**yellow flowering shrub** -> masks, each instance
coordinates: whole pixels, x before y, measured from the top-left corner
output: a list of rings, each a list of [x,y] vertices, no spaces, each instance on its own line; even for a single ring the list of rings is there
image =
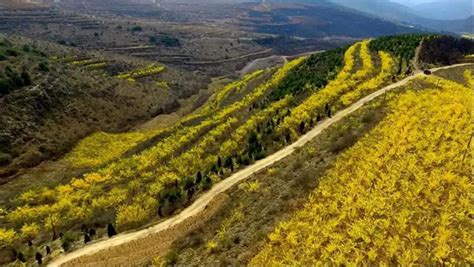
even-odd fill
[[[469,70],[467,70],[464,72],[464,76],[467,83],[470,88],[474,87],[474,80],[472,76],[472,72]]]
[[[90,64],[84,67],[88,70],[97,70],[102,69],[107,66],[107,63],[105,62],[100,62],[96,63]]]
[[[206,247],[209,252],[213,252],[218,248],[218,244],[217,241],[213,240],[211,240],[206,243]]]
[[[224,243],[229,240],[229,235],[227,230],[234,224],[243,220],[244,220],[244,216],[245,216],[243,211],[244,207],[241,203],[240,205],[232,210],[229,216],[224,219],[218,231],[217,232],[217,237],[208,241],[206,244],[207,249],[211,252],[218,248],[220,243]]]
[[[379,56],[381,60],[381,69],[379,73],[374,77],[364,82],[357,86],[351,91],[343,95],[340,100],[341,100],[342,105],[347,106],[353,103],[359,99],[366,93],[370,93],[378,88],[386,82],[389,81],[393,74],[396,66],[395,61],[391,56],[391,55],[383,51],[379,51]]]
[[[154,75],[158,74],[164,71],[166,67],[152,64],[144,68],[133,70],[128,72],[122,73],[114,77],[120,79],[132,81],[135,81],[135,79]]]
[[[146,210],[142,205],[134,204],[129,205],[124,205],[118,208],[116,221],[118,229],[125,229],[138,226],[142,223],[149,219],[150,215],[150,211]]]
[[[250,132],[254,130],[259,124],[267,120],[277,112],[287,108],[293,97],[288,95],[283,99],[279,101],[273,103],[268,107],[258,112],[254,115],[249,118],[231,134],[230,138],[227,139],[220,147],[220,154],[224,156],[228,156],[237,151],[242,142],[244,142]]]
[[[330,81],[326,87],[317,91],[306,99],[299,105],[292,110],[291,116],[286,117],[283,122],[279,127],[280,133],[288,131],[294,136],[297,136],[296,129],[301,122],[309,122],[312,117],[316,117],[316,114],[321,111],[325,104],[334,101],[341,95],[353,88],[373,73],[374,68],[370,53],[368,46],[369,41],[365,41],[352,45],[346,52],[344,58],[344,67],[338,74],[334,80]],[[357,47],[360,47],[360,52],[359,54],[362,61],[362,65],[361,68],[353,73],[354,63],[354,59]]]
[[[87,70],[98,70],[103,68],[107,66],[108,62],[103,60],[97,59],[76,59],[78,58],[68,59],[67,58],[61,61],[65,62],[69,62],[72,65],[80,67],[82,67]]]
[[[362,67],[358,70],[351,76],[349,77],[353,80],[358,81],[366,78],[373,72],[374,68],[374,67],[371,55],[368,46],[370,42],[369,40],[365,40],[361,42],[360,43],[360,50],[359,54],[360,58],[362,61]]]
[[[223,101],[229,96],[232,91],[240,91],[249,85],[249,83],[257,79],[263,75],[263,74],[269,72],[267,71],[259,70],[252,73],[246,75],[241,79],[231,83],[221,88],[215,92],[214,97],[212,98],[197,110],[197,111],[183,119],[182,122],[189,121],[201,117],[206,116],[217,110],[221,106]]]
[[[121,155],[131,148],[137,145],[142,141],[149,137],[152,134],[147,134],[140,132],[118,133],[120,134],[101,132],[97,132],[81,140],[66,157],[67,161],[76,167],[95,167],[114,159]]]
[[[16,234],[14,230],[10,229],[0,228],[0,248],[11,245],[15,240],[16,239],[15,236]]]
[[[407,92],[391,103],[391,113],[369,134],[341,156],[311,196],[308,203],[288,221],[281,222],[269,236],[269,241],[251,262],[252,266],[313,266],[329,264],[334,265],[442,265],[449,264],[465,266],[474,264],[474,209],[472,201],[474,186],[472,171],[473,150],[468,145],[472,132],[473,90],[446,80],[439,89],[431,89],[418,92]],[[426,81],[437,81],[443,79],[427,76]]]
[[[31,224],[26,224],[22,226],[21,230],[21,234],[24,239],[31,240],[35,239],[39,234],[40,228],[36,223],[29,223]]]
[[[83,66],[96,63],[101,61],[98,61],[94,59],[79,59],[77,60],[73,60],[70,64],[78,66]]]

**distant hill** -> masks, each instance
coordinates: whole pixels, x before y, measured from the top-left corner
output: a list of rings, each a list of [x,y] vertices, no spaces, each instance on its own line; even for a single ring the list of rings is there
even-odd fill
[[[329,2],[303,1],[305,3],[291,3],[292,1],[268,1],[264,4],[244,4],[248,9],[245,16],[240,17],[240,26],[247,28],[253,28],[255,31],[274,34],[304,37],[311,38],[318,38],[332,36],[343,36],[357,38],[369,37],[413,32],[420,31],[418,29],[375,17],[355,10],[345,8]]]
[[[464,19],[474,14],[473,8],[473,4],[472,0],[459,0],[455,1],[451,0],[445,0],[441,1],[436,1],[428,3],[424,3],[413,6],[413,10],[421,16],[434,19],[447,20],[457,20]]]
[[[151,18],[166,21],[180,22],[205,21],[210,20],[220,22],[224,20],[227,28],[229,23],[235,25],[241,29],[256,32],[273,34],[281,36],[292,36],[310,38],[341,37],[360,38],[415,32],[420,30],[414,27],[376,17],[323,0],[266,0],[264,4],[259,0],[164,0],[156,1],[160,5],[151,5],[141,6],[137,4],[130,5],[138,1],[132,0],[61,0],[62,4],[68,2],[71,7],[89,11],[98,8],[103,11],[111,12],[120,15]],[[151,2],[147,0],[140,3]]]
[[[423,17],[418,11],[419,11],[398,3],[392,2],[388,0],[360,0],[356,1],[348,0],[328,0],[337,4],[373,15],[393,21],[425,28],[430,30],[456,32],[473,32],[472,22],[472,18],[466,18],[470,15],[468,13],[464,18],[464,19],[450,20],[433,19],[430,13],[425,12]],[[473,8],[467,8],[466,11],[471,12]],[[446,11],[451,8],[445,7]]]
[[[350,0],[329,0],[329,1],[340,5],[358,10],[364,12],[382,17],[393,20],[413,22],[419,20],[419,16],[415,14],[415,11],[404,5],[386,0],[356,0],[358,1]]]
[[[474,33],[473,24],[474,26],[474,16],[470,16],[469,18],[457,20],[445,21],[436,21],[432,22],[435,27],[441,30],[450,32],[463,33]]]

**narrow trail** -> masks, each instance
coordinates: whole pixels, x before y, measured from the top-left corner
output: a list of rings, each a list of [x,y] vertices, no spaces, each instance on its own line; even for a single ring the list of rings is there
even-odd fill
[[[223,63],[230,62],[243,59],[250,57],[258,56],[258,55],[271,53],[274,50],[270,48],[262,51],[260,51],[253,53],[240,56],[234,58],[226,59],[212,61],[208,61],[190,62],[186,62],[186,64],[191,65],[201,65],[218,64]]]
[[[73,260],[83,256],[88,256],[109,248],[144,238],[150,235],[165,231],[204,211],[209,203],[222,193],[229,189],[243,180],[283,159],[291,154],[298,148],[303,146],[320,134],[324,130],[357,110],[367,103],[389,91],[405,85],[412,80],[424,76],[423,72],[419,72],[411,76],[406,78],[398,82],[383,88],[361,99],[345,109],[338,112],[331,118],[326,120],[319,124],[292,144],[265,158],[256,162],[252,165],[241,170],[224,180],[214,185],[210,190],[206,192],[200,197],[190,206],[185,209],[179,214],[155,225],[145,229],[127,233],[121,234],[109,239],[95,243],[60,257],[48,264],[48,266],[59,266]],[[458,67],[473,65],[472,63],[465,63],[431,69],[431,72]]]

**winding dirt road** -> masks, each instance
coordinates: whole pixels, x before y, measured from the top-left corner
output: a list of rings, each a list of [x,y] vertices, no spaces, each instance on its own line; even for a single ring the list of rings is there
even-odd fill
[[[78,250],[62,256],[48,264],[48,266],[59,266],[77,258],[94,254],[102,250],[144,238],[152,234],[155,234],[167,230],[204,211],[209,203],[220,194],[245,179],[253,175],[253,174],[270,166],[293,153],[297,148],[301,147],[320,134],[324,130],[357,110],[367,103],[390,90],[405,85],[410,81],[424,75],[420,72],[398,82],[383,88],[363,98],[347,108],[338,112],[330,119],[325,120],[292,144],[240,171],[214,185],[210,190],[206,192],[200,197],[190,206],[185,209],[179,214],[155,225],[145,229],[118,235],[110,239],[94,243]],[[470,65],[474,65],[471,62],[466,64],[460,64],[437,68],[430,70],[433,72],[440,70]]]

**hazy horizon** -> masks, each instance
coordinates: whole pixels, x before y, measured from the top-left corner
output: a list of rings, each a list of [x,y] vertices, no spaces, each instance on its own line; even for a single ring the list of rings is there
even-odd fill
[[[407,5],[412,6],[420,4],[428,3],[433,2],[447,2],[447,0],[391,0],[389,1],[399,3]],[[462,2],[467,0],[448,0],[451,2]]]

